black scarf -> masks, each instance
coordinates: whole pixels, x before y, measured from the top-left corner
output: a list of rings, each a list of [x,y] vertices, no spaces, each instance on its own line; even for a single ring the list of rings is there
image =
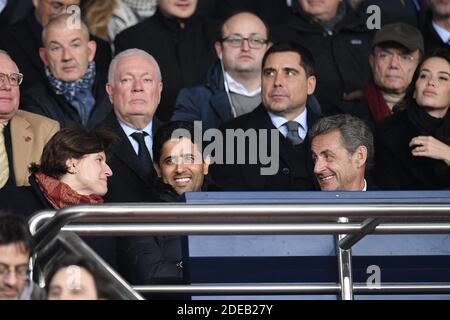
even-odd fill
[[[409,119],[415,127],[419,130],[419,135],[432,136],[441,141],[447,144],[450,144],[450,107],[446,114],[443,118],[437,118],[433,117],[427,113],[425,109],[420,107],[415,103],[406,109],[407,114]]]

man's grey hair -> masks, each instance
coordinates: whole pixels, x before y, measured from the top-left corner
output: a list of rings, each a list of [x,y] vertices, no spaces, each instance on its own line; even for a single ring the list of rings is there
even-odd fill
[[[110,85],[114,85],[114,77],[118,62],[123,58],[140,55],[146,58],[153,64],[154,64],[157,70],[159,81],[162,82],[162,78],[160,68],[156,60],[152,55],[145,51],[141,49],[133,48],[131,48],[117,54],[112,60],[109,67],[108,74],[108,82]]]
[[[18,72],[20,72],[18,67],[17,65],[8,52],[2,49],[0,49],[0,54],[2,54],[8,57],[16,66],[17,73]]]
[[[43,29],[41,36],[43,45],[45,47],[48,30],[52,28],[61,28],[61,29],[65,28],[69,29],[72,28],[76,28],[73,26],[69,26],[70,23],[73,18],[73,15],[69,14],[61,14],[50,19],[48,23]],[[91,39],[90,38],[89,30],[86,24],[81,20],[80,21],[79,20],[82,31],[83,36],[87,42]]]
[[[311,141],[316,137],[336,130],[340,132],[342,144],[349,154],[354,154],[358,147],[363,146],[367,147],[367,154],[366,169],[372,167],[374,154],[374,141],[372,132],[368,125],[360,118],[347,114],[340,114],[336,115],[325,117],[318,120],[311,129],[308,134]]]

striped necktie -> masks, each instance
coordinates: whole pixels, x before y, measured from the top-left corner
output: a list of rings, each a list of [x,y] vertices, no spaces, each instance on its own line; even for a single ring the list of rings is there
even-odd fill
[[[8,158],[6,150],[4,135],[4,133],[5,125],[0,123],[0,188],[1,188],[5,185],[9,178],[9,169]]]

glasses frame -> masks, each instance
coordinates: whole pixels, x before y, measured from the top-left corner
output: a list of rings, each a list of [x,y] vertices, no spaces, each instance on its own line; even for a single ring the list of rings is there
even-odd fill
[[[375,53],[375,56],[379,59],[386,61],[391,61],[395,54],[398,58],[399,63],[411,63],[417,59],[411,54],[407,53],[403,54],[393,53],[389,51],[381,49],[379,52]]]
[[[30,273],[30,270],[28,265],[27,265],[25,270],[20,270],[22,266],[16,266],[15,268],[11,268],[9,265],[4,271],[2,267],[0,270],[0,278],[5,278],[3,277],[9,276],[13,273],[15,274],[16,278],[25,279],[27,279]]]
[[[0,72],[0,85],[4,83],[7,78],[9,84],[12,86],[16,87],[20,86],[23,81],[24,76],[23,75],[22,73],[13,73],[9,74],[3,73]],[[19,80],[17,85],[12,83],[11,80],[11,76],[14,76],[12,75],[17,75],[19,76]],[[4,79],[3,77],[4,75]]]
[[[267,45],[268,41],[268,39],[264,39],[255,37],[243,37],[234,35],[232,36],[226,37],[221,39],[222,44],[224,42],[231,46],[231,47],[238,48],[242,47],[244,43],[244,41],[247,41],[249,47],[253,49],[260,49],[265,45]],[[239,40],[239,45],[231,43],[231,40]],[[254,40],[253,41],[257,40],[262,42],[257,42],[256,46],[250,41]]]

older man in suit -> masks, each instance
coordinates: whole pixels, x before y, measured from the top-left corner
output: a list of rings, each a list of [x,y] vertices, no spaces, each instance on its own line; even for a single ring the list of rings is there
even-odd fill
[[[322,191],[364,191],[376,188],[367,176],[368,170],[373,165],[374,147],[373,135],[367,124],[362,120],[354,116],[347,114],[341,114],[319,119],[310,131],[312,157],[314,164],[314,172]]]
[[[59,124],[55,121],[42,116],[19,110],[20,91],[19,86],[22,82],[23,76],[19,71],[15,63],[6,52],[0,50],[0,188],[7,184],[15,185],[19,186],[28,185],[28,167],[31,162],[39,162],[43,148],[48,141],[59,129]]]
[[[108,163],[115,175],[108,181],[109,189],[104,201],[115,202],[132,202],[142,200],[150,191],[156,174],[152,164],[151,152],[154,132],[159,128],[159,122],[153,117],[161,98],[162,86],[161,73],[157,62],[151,55],[141,49],[129,49],[120,53],[112,60],[109,70],[106,88],[114,110],[105,120],[102,127],[118,134],[121,140],[113,147],[111,156]]]

